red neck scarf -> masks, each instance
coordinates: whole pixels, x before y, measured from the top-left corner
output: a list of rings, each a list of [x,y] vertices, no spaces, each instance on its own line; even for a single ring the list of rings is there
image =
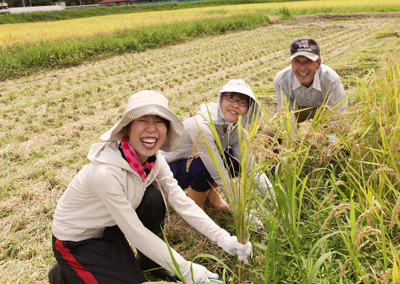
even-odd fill
[[[139,174],[142,179],[142,181],[144,181],[146,177],[154,167],[156,159],[155,155],[151,157],[148,158],[146,162],[142,165],[141,164],[138,157],[137,156],[135,151],[129,143],[127,137],[123,137],[121,140],[121,144],[123,152],[124,155],[126,160],[134,171]]]

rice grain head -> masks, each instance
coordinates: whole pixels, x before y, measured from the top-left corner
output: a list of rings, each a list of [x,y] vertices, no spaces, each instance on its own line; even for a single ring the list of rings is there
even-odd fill
[[[397,221],[398,221],[400,209],[400,198],[399,198],[393,210],[391,221],[389,226],[389,230],[393,233],[393,229]]]
[[[356,240],[354,244],[354,249],[358,252],[360,251],[360,247],[359,246],[364,237],[371,235],[381,235],[381,231],[377,229],[375,229],[369,226],[367,226],[357,234],[355,235],[356,239]]]
[[[186,167],[186,171],[188,172],[191,163],[194,159],[203,155],[205,155],[205,153],[197,152],[196,151],[199,147],[203,146],[207,142],[203,141],[202,135],[214,137],[213,135],[208,132],[204,131],[199,131],[196,135],[194,139],[192,150],[192,154],[191,155],[188,159]]]
[[[374,216],[374,209],[375,208],[371,208],[367,210],[358,217],[356,223],[356,234],[359,230],[360,224],[367,218],[373,216]],[[375,209],[380,210],[381,208],[381,206],[377,206]]]
[[[319,217],[320,211],[325,203],[332,203],[332,201],[336,196],[337,198],[337,195],[333,193],[334,189],[332,189],[327,197],[325,197],[323,201],[321,203],[318,209],[317,214],[317,218]]]
[[[342,203],[344,204],[341,204],[332,210],[328,217],[327,218],[324,222],[322,228],[321,226],[320,232],[328,225],[333,217],[337,214],[339,214],[346,209],[350,209],[351,205],[347,203]]]
[[[369,178],[368,179],[368,183],[370,182],[377,177],[378,177],[383,173],[385,173],[391,176],[397,177],[397,175],[394,169],[392,169],[386,166],[382,167],[381,167],[373,171]]]
[[[346,271],[347,265],[353,262],[351,258],[348,258],[342,266],[340,272],[340,277],[343,277],[345,275]]]

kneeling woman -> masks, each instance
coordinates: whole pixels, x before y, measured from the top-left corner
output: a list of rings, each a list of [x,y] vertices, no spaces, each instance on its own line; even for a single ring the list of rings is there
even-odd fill
[[[238,79],[234,79],[227,82],[218,94],[218,102],[200,105],[200,111],[194,116],[187,119],[183,122],[186,135],[182,146],[178,149],[172,152],[163,154],[169,164],[172,171],[179,184],[182,188],[188,188],[188,196],[194,200],[202,209],[203,203],[208,199],[212,207],[221,210],[229,210],[229,207],[215,189],[219,188],[226,195],[231,189],[224,188],[223,181],[218,170],[214,165],[205,145],[203,144],[194,146],[200,131],[203,132],[208,146],[213,148],[214,154],[219,152],[216,141],[214,137],[210,126],[207,121],[211,119],[216,127],[220,141],[230,164],[229,169],[225,168],[223,158],[218,155],[217,159],[220,167],[223,171],[225,180],[229,180],[228,169],[234,177],[238,170],[241,159],[239,150],[240,144],[237,127],[246,126],[247,123],[251,123],[252,118],[261,116],[260,108],[250,87],[244,80]],[[263,196],[268,195],[273,186],[271,184],[265,173],[258,177],[256,186]],[[188,160],[196,146],[195,152],[200,156],[192,160],[188,169],[186,169]],[[240,116],[242,116],[242,125],[236,125]],[[247,170],[251,172],[252,168]]]
[[[142,270],[161,265],[158,276],[169,279],[176,278],[168,264],[174,266],[166,244],[159,236],[166,211],[166,202],[190,224],[230,254],[238,253],[241,260],[246,260],[251,252],[251,243],[241,244],[212,221],[181,189],[174,178],[167,163],[158,150],[173,151],[180,147],[185,135],[183,125],[177,116],[168,109],[168,102],[163,95],[152,91],[142,91],[130,97],[126,112],[117,124],[100,138],[104,143],[93,144],[88,155],[90,162],[75,176],[57,205],[52,225],[53,237],[53,251],[58,263],[49,270],[49,283],[144,283],[145,279]],[[218,278],[217,274],[212,273],[200,265],[188,262],[174,250],[173,254],[187,283],[205,283],[210,278]],[[138,257],[134,255],[128,241],[138,250]],[[189,265],[193,266],[193,282]]]

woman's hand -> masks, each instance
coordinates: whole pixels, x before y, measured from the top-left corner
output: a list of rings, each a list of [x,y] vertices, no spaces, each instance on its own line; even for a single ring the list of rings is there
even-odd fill
[[[249,242],[245,243],[247,244],[242,244],[237,241],[237,237],[235,236],[230,236],[230,234],[229,233],[225,233],[219,238],[218,242],[218,246],[220,247],[229,254],[232,255],[237,254],[240,261],[244,261],[247,265],[248,263],[248,257],[253,255],[252,254],[252,244]]]
[[[187,271],[183,274],[184,279],[186,280],[187,284],[200,284],[210,282],[209,278],[219,279],[217,278],[219,278],[218,274],[213,273],[209,271],[203,266],[195,263],[189,262],[189,267]],[[192,276],[192,271],[190,270],[193,270],[193,274]]]

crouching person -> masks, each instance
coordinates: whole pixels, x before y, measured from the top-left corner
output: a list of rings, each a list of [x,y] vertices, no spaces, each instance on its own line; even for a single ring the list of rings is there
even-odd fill
[[[207,198],[213,208],[225,211],[231,209],[216,190],[217,188],[222,191],[228,199],[228,194],[233,192],[229,185],[225,189],[223,180],[228,181],[230,176],[236,176],[243,157],[240,156],[240,142],[238,127],[244,128],[252,123],[252,119],[261,117],[261,110],[250,86],[243,79],[231,79],[222,88],[218,94],[218,103],[201,104],[199,113],[183,122],[186,134],[183,144],[180,148],[169,153],[162,152],[180,186],[188,189],[187,195],[191,198],[202,208]],[[212,161],[213,160],[206,147],[212,148],[214,153],[219,153],[218,143],[214,135],[209,122],[213,120],[221,146],[225,150],[224,155],[229,164],[226,168],[223,156],[216,155],[216,160],[222,173],[222,175]],[[256,177],[256,185],[263,197],[268,194],[273,187],[266,175],[262,174]],[[196,142],[201,132],[204,136],[206,144]],[[188,161],[192,158],[193,151],[200,154],[190,162],[190,167],[187,168]],[[249,163],[248,174],[252,171],[252,163]],[[242,123],[238,124],[239,116],[242,116]]]
[[[160,278],[172,280],[177,279],[168,264],[174,266],[166,243],[159,237],[166,210],[166,201],[184,219],[191,225],[230,254],[237,253],[240,259],[246,261],[252,250],[250,243],[239,244],[234,237],[214,223],[179,187],[159,149],[168,152],[176,150],[182,143],[185,133],[183,125],[179,118],[168,109],[168,101],[163,95],[152,91],[142,91],[131,96],[125,113],[117,124],[99,138],[106,142],[93,144],[88,155],[90,162],[75,176],[57,205],[52,224],[52,238],[53,250],[57,263],[49,271],[50,283],[114,283],[142,283],[146,281],[142,270],[159,267],[156,271]],[[186,281],[194,284],[208,282],[208,278],[218,278],[218,275],[207,270],[204,266],[189,262],[172,249],[173,255]],[[136,257],[131,248],[129,242],[138,250]],[[193,269],[193,283],[191,269],[191,265]]]

